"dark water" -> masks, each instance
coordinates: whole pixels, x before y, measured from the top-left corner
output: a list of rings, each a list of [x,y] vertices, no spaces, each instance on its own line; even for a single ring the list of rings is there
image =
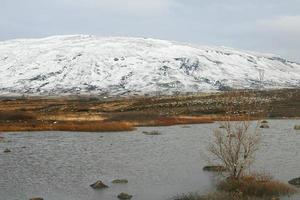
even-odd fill
[[[216,128],[219,124],[204,124],[202,125],[194,125],[189,128],[182,128],[182,126],[147,128],[140,128],[133,132],[113,133],[38,132],[8,133],[4,134],[6,142],[0,142],[0,200],[25,200],[35,196],[40,196],[47,200],[112,200],[117,199],[116,195],[121,192],[126,192],[133,195],[133,199],[146,200],[169,200],[177,194],[198,191],[203,194],[214,190],[212,181],[216,178],[211,174],[202,171],[202,167],[208,163],[204,154],[207,145],[211,138],[212,129]],[[300,176],[300,131],[293,130],[294,124],[300,124],[299,120],[274,120],[270,122],[271,129],[262,129],[263,139],[256,164],[253,168],[254,170],[270,172],[275,178],[284,181]],[[111,187],[97,192],[88,186],[97,180],[101,180]],[[122,185],[115,185],[110,183],[113,179],[122,178],[128,179],[129,183]],[[163,134],[156,136],[143,135],[144,130],[158,130]],[[12,149],[11,153],[2,153],[5,148]],[[300,199],[300,194],[287,199]]]

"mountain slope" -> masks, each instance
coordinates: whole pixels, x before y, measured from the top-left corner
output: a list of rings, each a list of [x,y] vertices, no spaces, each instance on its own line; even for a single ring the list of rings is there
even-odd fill
[[[0,42],[0,95],[14,95],[18,94],[41,95],[92,94],[121,95],[144,94],[155,94],[159,93],[170,94],[176,92],[216,91],[228,88],[256,88],[261,84],[265,88],[300,87],[300,64],[288,61],[277,56],[243,51],[239,51],[223,47],[196,46],[168,41],[139,38],[100,38],[84,35],[75,35],[73,36],[56,36],[40,39],[33,39],[15,40]]]

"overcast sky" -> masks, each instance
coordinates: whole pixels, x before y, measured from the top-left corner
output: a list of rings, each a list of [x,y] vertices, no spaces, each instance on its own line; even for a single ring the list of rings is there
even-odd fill
[[[184,0],[0,0],[0,40],[19,38],[28,38],[64,34],[87,34],[101,36],[137,36],[180,41],[206,45],[220,45],[249,50],[279,54],[289,59],[300,62],[300,0]]]

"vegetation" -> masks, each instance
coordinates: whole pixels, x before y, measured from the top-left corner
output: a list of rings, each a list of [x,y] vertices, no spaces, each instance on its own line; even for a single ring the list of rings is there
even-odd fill
[[[258,102],[258,104],[254,103],[254,107],[249,107],[250,103],[239,101],[236,105],[230,104],[234,99],[228,98],[228,110],[226,111],[225,120],[221,124],[219,129],[215,129],[213,140],[208,147],[208,150],[213,160],[217,162],[218,166],[223,166],[225,172],[226,178],[222,180],[217,184],[217,188],[220,192],[203,197],[195,194],[184,195],[177,200],[217,200],[230,199],[234,200],[263,199],[270,199],[284,195],[288,195],[293,193],[297,190],[289,185],[272,179],[270,176],[259,174],[249,174],[249,169],[251,165],[255,160],[255,154],[259,147],[260,141],[260,135],[259,128],[262,123],[267,123],[267,121],[257,121],[255,125],[250,121],[252,113],[256,112],[257,116],[263,116],[264,110]],[[232,118],[233,114],[240,115],[237,111],[242,111],[244,119],[240,121],[233,122]],[[261,111],[261,114],[256,111]]]
[[[174,198],[174,200],[277,200],[276,198],[270,197],[244,197],[238,192],[231,193],[221,192],[216,192],[211,194],[205,195],[200,195],[196,193],[193,193],[180,195]]]
[[[295,188],[289,185],[276,180],[273,180],[271,176],[268,176],[260,174],[252,174],[254,175],[243,176],[239,179],[233,179],[229,178],[222,181],[217,185],[218,190],[231,193],[238,191],[243,196],[266,197],[270,197],[293,194],[296,190]]]
[[[64,123],[74,124],[79,123],[86,127],[83,129],[89,131],[106,131],[108,128],[101,128],[100,125],[93,125],[93,123],[101,124],[105,122],[122,123],[127,123],[133,126],[166,126],[180,124],[187,124],[210,123],[216,121],[228,121],[224,117],[228,105],[235,108],[234,116],[231,116],[231,120],[243,120],[244,111],[241,102],[245,103],[256,109],[256,103],[259,102],[266,111],[266,116],[271,117],[300,117],[300,89],[286,89],[284,90],[252,91],[245,90],[231,91],[219,93],[202,93],[190,95],[184,95],[157,97],[143,97],[121,98],[120,97],[101,99],[101,97],[46,97],[48,98],[35,97],[13,98],[15,97],[0,98],[0,131],[22,131],[26,130],[30,131],[41,130],[65,130],[68,126],[60,127],[62,126],[51,125],[53,121]],[[257,113],[260,108],[250,115],[252,119],[257,119]],[[73,124],[69,130],[78,130]],[[107,127],[107,123],[103,126]],[[95,126],[99,126],[96,130]]]

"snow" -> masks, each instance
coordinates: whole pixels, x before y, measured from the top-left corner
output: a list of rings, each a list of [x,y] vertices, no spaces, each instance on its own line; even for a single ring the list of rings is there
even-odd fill
[[[68,36],[55,36],[39,39],[23,39],[0,42],[0,95],[56,95],[79,94],[111,95],[154,94],[160,93],[167,94],[178,92],[218,91],[224,88],[256,88],[260,85],[259,78],[259,70],[264,71],[263,88],[300,87],[300,64],[286,60],[276,55],[237,50],[225,47],[219,47],[199,46],[175,42],[144,38],[108,37],[104,38],[86,35],[70,35]]]

